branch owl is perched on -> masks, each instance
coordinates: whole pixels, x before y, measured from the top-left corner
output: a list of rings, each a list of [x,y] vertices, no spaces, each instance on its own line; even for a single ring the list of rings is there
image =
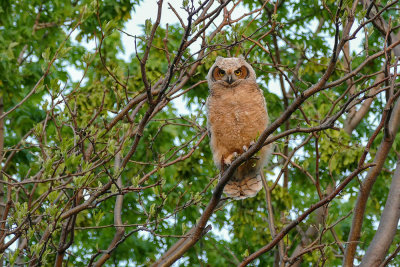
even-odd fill
[[[209,71],[207,78],[209,86],[210,94],[207,100],[207,122],[210,139],[210,144],[213,155],[214,162],[221,171],[227,166],[240,154],[247,150],[267,127],[269,119],[266,107],[265,99],[261,90],[257,85],[255,72],[251,66],[242,58],[227,58],[217,57],[216,61]],[[261,172],[269,153],[272,145],[264,146],[264,147],[251,158],[240,165],[224,188],[224,192],[230,197],[241,199],[255,196],[262,187]]]

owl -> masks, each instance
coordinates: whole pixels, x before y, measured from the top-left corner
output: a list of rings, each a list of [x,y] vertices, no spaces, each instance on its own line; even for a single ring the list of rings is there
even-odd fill
[[[269,121],[265,100],[261,89],[257,86],[255,71],[243,58],[229,58],[217,57],[216,61],[209,71],[207,77],[209,88],[209,95],[206,102],[207,114],[207,126],[210,138],[210,144],[213,155],[213,160],[216,166],[222,171],[231,164],[234,159],[249,148],[258,138],[268,125]],[[261,172],[264,165],[271,151],[271,144],[264,147],[252,157],[239,166],[224,188],[224,193],[229,197],[236,199],[242,199],[255,196],[262,187]]]

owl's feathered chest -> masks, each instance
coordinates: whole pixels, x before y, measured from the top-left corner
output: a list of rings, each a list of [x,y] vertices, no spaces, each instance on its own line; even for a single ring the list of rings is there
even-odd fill
[[[212,140],[219,144],[231,148],[228,150],[236,150],[241,148],[257,138],[266,127],[268,123],[268,117],[264,98],[261,91],[256,84],[245,84],[245,85],[229,88],[218,87],[214,88],[207,101],[208,115],[208,124]]]
[[[233,123],[229,126],[234,127],[240,127],[242,122],[250,122],[248,120],[252,114],[257,113],[260,106],[257,100],[259,97],[259,92],[252,92],[245,94],[244,90],[237,90],[233,89],[229,92],[227,92],[220,94],[215,94],[210,96],[209,111],[211,122],[215,119],[219,120],[223,120],[227,123],[228,122]],[[215,116],[218,116],[218,118],[211,118]],[[255,103],[257,107],[255,107]]]

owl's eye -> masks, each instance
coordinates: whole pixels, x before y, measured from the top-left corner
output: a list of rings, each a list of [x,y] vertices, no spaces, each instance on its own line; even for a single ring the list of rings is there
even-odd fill
[[[212,79],[213,77],[214,81],[222,80],[224,77],[226,73],[225,71],[221,69],[217,66],[213,69],[212,75]]]
[[[236,76],[240,76],[242,73],[241,69],[239,69],[234,72]]]

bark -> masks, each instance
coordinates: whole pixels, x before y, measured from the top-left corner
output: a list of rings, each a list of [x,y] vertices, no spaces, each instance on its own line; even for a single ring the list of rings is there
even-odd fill
[[[371,18],[375,17],[378,13],[379,11],[376,4],[375,5],[375,1],[369,0],[362,0],[360,1],[362,4],[364,9],[368,11],[366,15],[366,17],[370,19]],[[383,36],[387,36],[386,35],[389,29],[390,30],[389,26],[383,18],[379,15],[376,19],[373,20],[373,25],[380,31]],[[397,42],[400,40],[399,35],[397,35],[393,32],[390,32],[389,37],[389,44]],[[398,46],[393,49],[394,54],[396,57],[400,57],[400,46]]]
[[[116,231],[113,239],[109,245],[108,248],[100,258],[94,265],[95,267],[101,266],[111,257],[111,253],[116,247],[125,234],[125,227],[123,226],[122,217],[123,197],[125,196],[122,194],[116,197],[115,205],[114,210],[114,222]],[[116,173],[120,171],[119,170],[121,165],[121,157],[118,153],[115,158],[115,164],[114,168]],[[122,179],[119,174],[117,181],[118,190],[123,187]]]
[[[360,108],[356,112],[355,110],[350,112],[344,124],[344,131],[345,131],[349,134],[351,134],[368,112],[371,105],[375,97],[371,97],[364,101]],[[374,95],[380,88],[382,84],[382,82],[385,77],[384,71],[376,77],[374,84],[374,87],[370,90],[369,95]]]
[[[371,189],[383,167],[385,161],[390,151],[400,124],[400,104],[398,100],[397,103],[391,115],[386,133],[375,156],[374,163],[376,164],[368,173],[361,187],[354,210],[354,215],[350,232],[347,246],[343,263],[343,266],[352,266],[356,251],[358,242],[360,239],[362,226],[367,202]]]
[[[348,42],[344,45],[343,50],[343,57],[342,61],[347,73],[350,73],[351,71],[351,66],[350,47],[350,42]],[[346,82],[348,86],[350,95],[353,95],[355,92],[355,85],[352,77],[350,80],[349,78]],[[356,108],[354,107],[352,107],[349,112],[348,117],[353,117],[356,112]],[[347,119],[344,126],[345,130],[347,125],[346,126]]]
[[[393,111],[390,119],[385,128],[385,136],[382,141],[375,157],[374,161],[377,165],[369,171],[361,187],[354,210],[354,215],[348,240],[348,244],[343,262],[343,266],[353,266],[353,263],[359,239],[360,240],[362,225],[364,218],[366,205],[371,189],[383,167],[385,161],[394,141],[400,122],[400,109],[399,100],[397,103]],[[383,36],[389,36],[389,44],[397,44],[400,39],[394,32],[389,32],[389,26],[378,13],[379,11],[374,2],[369,0],[362,0],[361,3],[367,12],[366,17],[370,19],[376,17],[372,22],[375,27],[380,31]],[[392,50],[396,57],[400,56],[400,45],[395,45]]]
[[[384,260],[387,252],[392,242],[397,230],[397,226],[399,221],[400,215],[400,160],[399,158],[397,165],[395,173],[392,180],[388,196],[381,218],[377,231],[366,253],[361,262],[361,266],[379,266]]]

